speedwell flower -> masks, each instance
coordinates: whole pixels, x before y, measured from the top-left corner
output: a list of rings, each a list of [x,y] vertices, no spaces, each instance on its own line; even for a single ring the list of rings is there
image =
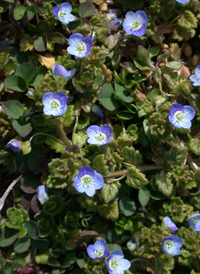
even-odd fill
[[[48,190],[46,186],[42,185],[40,185],[39,187],[38,185],[37,192],[37,197],[41,204],[44,204],[49,198],[47,193],[47,189]]]
[[[72,8],[72,6],[68,3],[63,3],[59,6],[57,6],[53,7],[52,11],[58,20],[65,24],[69,24],[67,23],[71,22],[75,20],[75,17],[71,14]]]
[[[181,239],[182,238],[178,238],[180,237],[174,235],[170,235],[170,236],[164,238],[162,242],[162,245],[161,245],[164,252],[168,255],[179,255],[181,251],[180,248],[182,247],[183,243]]]
[[[200,231],[200,214],[195,214],[191,216],[191,218],[190,216],[188,220],[189,226],[192,226],[195,231]]]
[[[12,140],[10,141],[6,144],[6,148],[12,147],[10,148],[15,152],[19,152],[20,150],[20,143],[16,140]]]
[[[52,71],[53,73],[56,77],[57,78],[62,77],[66,79],[72,78],[75,74],[76,73],[76,69],[75,68],[69,71],[66,70],[63,66],[58,64],[59,65],[55,65],[52,67]]]
[[[106,260],[106,265],[110,274],[124,274],[124,270],[126,270],[130,268],[131,264],[127,259],[124,259],[124,255],[122,251],[116,250],[110,253],[108,258]]]
[[[43,110],[45,115],[59,116],[63,115],[66,112],[67,108],[66,103],[67,105],[67,97],[64,93],[60,92],[55,93],[49,92],[47,92],[47,93],[43,95],[42,102],[44,106],[44,108]]]
[[[112,131],[110,126],[106,125],[101,126],[101,127],[95,125],[91,125],[87,130],[87,134],[89,138],[87,141],[90,144],[95,144],[99,146],[104,145],[110,142],[111,140],[110,136]]]
[[[184,106],[180,104],[173,104],[170,109],[169,121],[173,124],[172,125],[176,127],[177,128],[183,128],[187,129],[191,128],[191,120],[194,118],[195,114],[195,110],[190,106]]]
[[[74,185],[77,191],[81,193],[85,192],[89,197],[91,197],[95,194],[95,190],[97,189],[101,189],[103,187],[104,181],[102,175],[94,171],[91,167],[87,166],[83,166],[79,171],[78,177],[77,175],[74,180]]]
[[[195,74],[190,76],[190,80],[194,82],[193,85],[194,86],[200,86],[200,65],[196,67],[195,70]]]
[[[126,13],[126,19],[123,23],[123,27],[125,31],[129,34],[137,36],[141,36],[145,34],[147,28],[146,25],[148,21],[148,18],[145,12],[141,10],[140,10],[136,12],[135,13],[131,11],[130,11]]]
[[[178,230],[177,226],[176,225],[171,219],[171,218],[167,216],[163,218],[163,219],[165,226],[167,226],[171,228],[170,232],[174,232]]]
[[[177,2],[183,4],[189,1],[190,0],[174,0]]]
[[[67,52],[72,55],[74,55],[79,58],[82,58],[87,56],[88,55],[89,55],[91,47],[92,47],[92,40],[90,37],[84,36],[83,35],[79,33],[75,33],[70,36],[68,41],[69,47],[67,48]]]
[[[134,251],[136,248],[136,244],[132,242],[134,241],[131,239],[127,242],[126,246],[127,244],[127,248],[131,251]]]
[[[107,246],[105,241],[100,239],[101,240],[97,240],[94,244],[95,245],[89,245],[87,248],[87,252],[89,256],[93,259],[101,259],[107,256],[108,254]]]

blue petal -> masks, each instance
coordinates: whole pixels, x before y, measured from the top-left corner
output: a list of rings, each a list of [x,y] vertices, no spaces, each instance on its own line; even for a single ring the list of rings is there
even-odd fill
[[[53,97],[55,98],[53,99],[56,99],[60,101],[61,105],[61,107],[65,107],[67,103],[67,98],[66,94],[65,94],[62,92],[58,92],[56,93],[55,93]]]
[[[188,105],[184,106],[184,112],[186,115],[186,119],[192,120],[195,116],[195,110],[190,106],[186,106]]]
[[[100,239],[96,241],[94,245],[95,249],[95,250],[99,250],[102,249],[104,253],[103,254],[102,256],[98,257],[100,259],[106,257],[108,254],[107,245],[105,241]]]
[[[146,24],[147,24],[148,20],[148,16],[147,15],[144,11],[140,10],[136,12],[136,19],[140,21],[141,23]]]
[[[184,4],[185,3],[189,1],[190,0],[175,0],[176,2]]]
[[[78,177],[77,175],[74,180],[74,186],[77,191],[81,193],[83,193],[85,190],[85,188],[81,182],[81,181]]]
[[[95,189],[101,189],[102,188],[104,184],[104,180],[102,175],[96,172],[93,178],[93,184],[91,185],[93,185]]]
[[[81,40],[82,42],[83,35],[79,33],[74,33],[76,34],[73,34],[69,37],[68,42],[69,46],[76,46],[78,42],[79,43]]]
[[[95,174],[95,173],[93,169],[91,167],[87,166],[82,166],[84,167],[80,168],[78,176],[79,180],[80,179],[85,175],[90,175],[92,178]]]
[[[94,196],[95,192],[95,188],[91,185],[89,187],[88,185],[85,189],[85,193],[90,197]]]
[[[42,102],[44,106],[45,105],[49,104],[50,100],[52,100],[54,97],[53,98],[54,94],[53,92],[48,92],[44,94],[42,98]]]
[[[123,270],[128,270],[131,266],[130,260],[129,262],[127,259],[122,259],[120,262],[120,268]]]
[[[143,24],[140,29],[136,30],[133,30],[132,28],[132,34],[138,37],[139,37],[145,34],[147,28],[145,24]]]
[[[125,16],[126,16],[126,21],[130,22],[134,20],[136,17],[136,13],[135,13],[131,11],[130,11],[128,12],[127,12]]]
[[[184,111],[184,106],[180,104],[176,103],[178,104],[173,104],[170,109],[170,116],[174,116],[175,112],[180,111]]]
[[[105,134],[107,138],[109,138],[112,132],[112,131],[111,127],[107,125],[104,125],[100,127],[99,131]]]
[[[186,119],[182,121],[180,121],[180,123],[181,127],[185,129],[190,129],[192,124],[191,125],[191,121],[187,119]]]
[[[87,252],[89,256],[93,259],[97,259],[97,257],[95,255],[95,251],[96,249],[94,245],[89,245],[87,248]]]
[[[60,6],[60,10],[63,10],[67,12],[67,13],[71,13],[72,9],[72,7],[69,3],[65,2],[66,3],[62,3]]]
[[[195,74],[198,78],[200,81],[200,65],[196,67],[195,70]]]
[[[62,77],[65,78],[67,74],[67,70],[61,65],[55,65],[52,67],[52,71],[54,75],[58,77]]]

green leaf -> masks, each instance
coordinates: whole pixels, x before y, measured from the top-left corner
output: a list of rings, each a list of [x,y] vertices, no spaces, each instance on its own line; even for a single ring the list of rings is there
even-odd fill
[[[81,268],[82,269],[85,264],[86,263],[84,259],[80,259],[78,258],[77,257],[76,262],[80,269]]]
[[[148,203],[150,199],[150,191],[145,187],[141,188],[143,189],[139,189],[138,198],[142,206],[146,206]]]
[[[48,21],[40,21],[40,22],[36,24],[35,29],[36,33],[41,34],[45,34],[43,33],[47,34],[47,35],[51,33],[51,29],[48,23],[46,22]],[[43,37],[45,37],[44,35]]]
[[[86,142],[87,138],[85,134],[83,132],[79,131],[78,133],[74,133],[73,137],[73,141],[75,145],[79,148],[82,148],[83,146]]]
[[[128,197],[124,197],[120,200],[119,205],[119,206],[121,210],[125,216],[129,216],[133,215],[136,209],[136,206],[134,201]]]
[[[18,253],[22,253],[26,251],[27,251],[30,246],[30,238],[28,236],[24,236],[26,237],[23,237],[17,240],[17,241],[14,246],[14,251]]]
[[[44,34],[38,37],[34,40],[34,47],[36,51],[43,52],[41,51],[46,51],[46,43],[47,37],[46,39],[46,34]]]
[[[166,67],[170,68],[174,70],[178,70],[181,69],[181,68],[183,64],[182,62],[174,61],[170,61],[172,62],[168,62],[166,65]]]
[[[98,155],[93,159],[92,166],[95,170],[103,176],[107,175],[108,171],[107,160],[106,162],[105,155],[103,154],[99,154],[101,155]]]
[[[84,18],[91,15],[95,10],[95,5],[90,1],[85,1],[87,2],[82,2],[84,3],[80,4],[78,11],[79,15]]]
[[[123,120],[130,120],[136,115],[133,113],[131,113],[127,110],[123,110],[125,111],[118,111],[116,114],[117,117]]]
[[[48,240],[44,239],[41,239],[37,240],[31,240],[31,245],[33,248],[40,249],[46,249],[50,246],[50,242]]]
[[[112,200],[114,200],[114,199],[118,193],[118,189],[120,188],[121,184],[118,182],[107,183],[105,182],[101,190],[101,194],[105,202],[108,203]]]
[[[19,268],[22,268],[26,266],[26,264],[25,260],[19,257],[12,257],[12,264],[11,262],[13,269]]]
[[[48,265],[56,267],[56,266],[59,267],[61,266],[60,262],[55,258],[52,257],[48,259]]]
[[[116,109],[117,105],[117,104],[113,96],[114,94],[114,93],[113,89],[111,85],[107,83],[105,83],[102,87],[99,94],[98,93],[98,98],[100,102],[104,107],[110,111],[114,111]]]
[[[23,15],[24,16],[26,9],[26,7],[24,6],[18,5],[20,6],[15,7],[13,12],[13,16],[15,20],[19,20],[22,19]]]
[[[124,162],[131,163],[129,164],[135,165],[136,163],[139,164],[142,162],[142,156],[138,150],[136,150],[132,147],[125,146],[121,151],[121,157],[125,158],[124,159]]]
[[[188,10],[186,10],[185,9],[184,14],[181,15],[180,19],[177,20],[177,22],[178,26],[179,26],[184,29],[188,29],[189,30],[193,28],[197,28],[197,24],[198,20],[192,12]]]
[[[30,5],[27,10],[27,17],[29,21],[32,20],[35,15],[35,10],[33,5]]]
[[[36,68],[33,64],[29,63],[24,63],[20,66],[24,80],[28,82],[27,86],[28,85],[34,80],[36,72]]]
[[[32,238],[32,239],[37,240],[39,236],[39,232],[38,225],[36,222],[32,221],[27,221],[25,224],[25,226],[27,230],[28,235]]]
[[[2,107],[3,110],[6,115],[11,118],[18,119],[19,119],[21,115],[22,116],[24,112],[22,104],[19,101],[15,100],[9,100],[5,102]]]
[[[37,189],[38,186],[41,185],[40,179],[41,181],[41,179],[39,175],[36,175],[32,173],[25,173],[27,174],[23,174],[20,180],[21,185],[20,186],[21,189],[26,193],[31,194],[36,193]]]
[[[43,172],[47,169],[48,165],[48,159],[45,153],[42,151],[38,149],[33,149],[29,155],[28,153],[27,163],[28,167],[33,173],[38,174]]]
[[[55,152],[60,153],[64,152],[65,148],[64,145],[60,144],[59,142],[54,139],[50,137],[47,137],[45,141],[46,144],[50,146],[51,149],[57,151]]]
[[[189,142],[188,145],[190,149],[195,155],[200,156],[200,140],[196,138],[192,139],[191,138]]]
[[[119,212],[118,201],[114,201],[114,202],[108,204],[104,204],[97,207],[97,210],[100,216],[104,217],[102,218],[113,219],[118,219],[119,215]]]
[[[0,247],[5,247],[9,246],[15,242],[18,237],[17,230],[12,229],[7,227],[3,227],[1,230],[1,234],[2,233],[0,237]]]
[[[13,127],[21,137],[25,137],[32,131],[32,127],[31,123],[24,121],[17,120],[13,119],[12,121],[12,125]]]
[[[17,66],[16,62],[14,58],[10,56],[7,62],[4,67],[3,71],[3,75],[6,77],[7,77],[14,73]]]
[[[133,98],[131,97],[126,96],[126,89],[121,85],[119,85],[116,81],[114,82],[115,88],[115,92],[114,94],[116,98],[123,102],[127,103],[131,103],[133,100]]]
[[[30,86],[34,86],[40,84],[41,80],[44,78],[45,72],[46,74],[47,68],[44,66],[40,66],[33,78],[30,84],[32,85]]]
[[[149,49],[149,58],[151,59],[159,54],[160,50],[160,47],[159,46],[155,46]]]
[[[48,200],[43,206],[43,210],[46,214],[51,215],[55,215],[59,213],[62,208],[62,203],[63,205],[62,199],[60,197],[56,196],[57,197],[53,197]]]
[[[7,88],[15,91],[22,92],[27,91],[27,88],[26,83],[23,78],[17,75],[13,75],[8,77],[4,80],[4,84],[5,88]]]
[[[128,171],[126,183],[128,186],[136,188],[140,188],[149,183],[148,182],[148,181],[146,177],[140,170],[135,167],[131,167],[127,169]]]

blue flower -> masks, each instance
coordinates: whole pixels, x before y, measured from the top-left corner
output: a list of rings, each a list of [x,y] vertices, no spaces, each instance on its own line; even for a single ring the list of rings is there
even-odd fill
[[[200,86],[200,65],[196,67],[195,70],[195,75],[191,75],[190,78],[190,80],[194,82],[193,85],[194,86]]]
[[[171,218],[167,216],[163,218],[163,219],[165,226],[167,226],[171,228],[170,232],[174,232],[178,230],[178,228],[174,222],[170,219]]]
[[[104,181],[102,175],[94,171],[91,167],[87,166],[83,166],[79,171],[78,177],[77,175],[74,180],[74,185],[77,191],[81,193],[85,193],[84,192],[90,197],[94,196],[95,192],[96,189],[100,189],[103,187]]]
[[[195,110],[190,106],[184,106],[180,104],[173,104],[170,109],[169,121],[173,124],[172,125],[176,127],[177,128],[183,128],[187,129],[191,128],[191,120],[194,118],[195,114]]]
[[[168,255],[179,255],[181,251],[180,248],[182,247],[183,243],[181,239],[182,238],[178,238],[180,237],[174,235],[170,235],[170,236],[164,238],[162,242],[162,245],[161,245],[164,252]]]
[[[40,185],[39,187],[38,185],[37,192],[37,197],[41,204],[44,204],[49,198],[47,192],[48,190],[46,186],[42,185]]]
[[[69,24],[67,23],[71,22],[75,20],[75,17],[71,14],[72,8],[72,6],[68,3],[63,3],[59,6],[57,6],[53,7],[52,11],[58,20],[65,24]]]
[[[70,36],[68,41],[69,47],[67,48],[67,52],[72,55],[74,55],[79,58],[82,58],[87,56],[88,55],[89,55],[91,47],[92,47],[92,39],[79,33],[75,33]]]
[[[141,36],[145,34],[147,28],[146,25],[148,21],[148,18],[145,12],[141,10],[140,10],[136,12],[135,13],[131,11],[130,11],[126,13],[126,19],[123,23],[123,27],[125,31],[129,34],[137,36]]]
[[[75,68],[69,71],[68,71],[61,65],[55,65],[52,67],[52,71],[53,73],[56,77],[57,78],[62,77],[66,79],[71,78],[75,75],[76,71],[76,69]]]
[[[177,2],[183,4],[189,1],[190,0],[174,0]]]
[[[109,256],[106,260],[106,265],[110,274],[124,274],[124,270],[126,270],[130,268],[131,264],[127,259],[124,259],[124,256],[122,251],[116,250],[117,251],[112,251],[109,255]]]
[[[110,142],[111,140],[110,136],[112,131],[110,126],[106,125],[100,127],[95,125],[91,125],[87,130],[87,134],[89,138],[87,141],[90,144],[95,144],[99,146],[104,145]]]
[[[67,105],[67,97],[64,93],[60,92],[55,93],[55,94],[51,92],[47,92],[47,93],[43,95],[42,102],[44,106],[44,108],[43,110],[45,115],[59,116],[63,115],[66,112],[67,108],[66,103]]]
[[[136,248],[136,244],[132,242],[134,241],[131,239],[127,242],[126,246],[127,244],[127,248],[131,251],[134,251]]]
[[[10,141],[6,144],[6,148],[12,147],[10,148],[15,152],[19,152],[20,150],[20,143],[16,140],[12,140]]]
[[[89,256],[93,259],[101,259],[107,256],[108,254],[107,246],[105,241],[103,240],[98,240],[93,244],[95,245],[89,245],[87,248],[87,252]]]
[[[191,216],[191,218],[190,216],[188,220],[189,226],[192,226],[195,231],[200,231],[200,214],[195,214]]]

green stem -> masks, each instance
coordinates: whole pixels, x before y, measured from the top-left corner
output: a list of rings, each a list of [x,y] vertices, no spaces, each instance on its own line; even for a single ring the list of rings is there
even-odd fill
[[[64,145],[64,143],[59,139],[49,134],[45,133],[39,133],[41,132],[34,134],[30,139],[29,141],[31,142],[34,137],[38,135],[44,135],[54,139],[61,144]]]
[[[127,170],[123,170],[119,171],[111,172],[105,176],[103,176],[104,178],[117,177],[125,175],[126,176],[128,172]],[[137,167],[139,169],[142,171],[154,170],[159,169],[164,169],[164,166],[162,165],[149,165],[145,166]],[[137,166],[125,163],[122,163],[126,165],[127,164],[129,166],[135,167]],[[119,181],[119,178],[118,179]]]
[[[74,152],[73,146],[71,145],[67,137],[66,136],[66,135],[61,124],[62,123],[56,123],[57,130],[58,130],[62,138],[65,145],[68,149],[69,151],[73,151]]]

